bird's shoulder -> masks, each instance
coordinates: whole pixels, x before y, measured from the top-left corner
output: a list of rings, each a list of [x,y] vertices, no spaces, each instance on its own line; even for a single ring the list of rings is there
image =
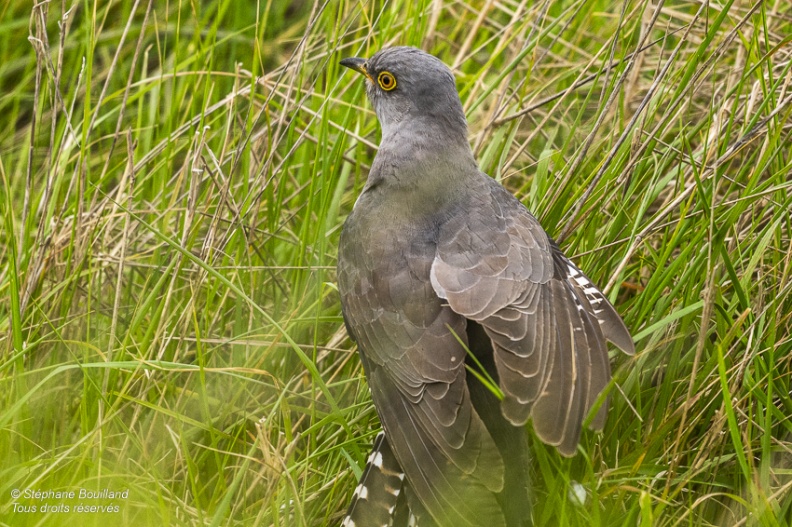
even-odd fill
[[[553,247],[552,240],[529,210],[510,192],[498,182],[483,173],[467,186],[464,196],[450,213],[445,216],[438,230],[438,241],[435,265],[455,274],[465,273],[503,279],[544,283],[553,276]]]

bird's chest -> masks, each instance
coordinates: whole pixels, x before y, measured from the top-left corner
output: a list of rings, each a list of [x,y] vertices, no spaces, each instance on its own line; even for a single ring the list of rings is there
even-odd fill
[[[339,247],[338,271],[339,275],[339,290],[344,308],[354,305],[355,310],[365,314],[364,318],[370,319],[387,314],[395,314],[416,325],[427,325],[437,317],[441,304],[430,283],[430,269],[436,253],[436,230],[431,222],[393,216],[361,215],[357,210],[345,224]]]

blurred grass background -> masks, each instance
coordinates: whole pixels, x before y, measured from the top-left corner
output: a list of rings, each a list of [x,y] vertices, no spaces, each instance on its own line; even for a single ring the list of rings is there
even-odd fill
[[[345,333],[334,283],[337,238],[375,155],[379,131],[359,77],[338,66],[340,57],[369,55],[385,45],[418,45],[454,67],[481,167],[516,193],[587,274],[607,292],[636,338],[638,353],[633,359],[614,353],[612,407],[604,434],[584,433],[579,455],[569,460],[533,439],[537,526],[780,526],[792,524],[792,436],[790,384],[792,341],[792,196],[792,7],[786,0],[656,1],[645,0],[317,1],[47,1],[34,4],[13,0],[0,5],[0,521],[4,525],[152,525],[337,526],[379,426],[354,348]],[[82,489],[130,490],[128,499],[90,502],[121,506],[115,515],[14,512],[12,489]],[[580,484],[588,494],[583,505],[572,494]]]

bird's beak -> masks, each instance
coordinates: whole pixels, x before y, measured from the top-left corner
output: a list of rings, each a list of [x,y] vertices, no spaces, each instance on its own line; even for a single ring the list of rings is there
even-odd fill
[[[368,72],[366,66],[366,60],[361,58],[353,57],[342,59],[339,63],[344,66],[364,75],[369,81],[373,82],[373,78],[371,76]]]

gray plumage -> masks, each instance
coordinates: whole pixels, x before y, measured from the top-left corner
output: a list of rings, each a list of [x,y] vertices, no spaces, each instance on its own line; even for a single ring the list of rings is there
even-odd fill
[[[366,90],[382,128],[382,139],[365,187],[343,228],[339,247],[338,280],[344,317],[350,336],[357,342],[375,405],[384,428],[387,444],[405,475],[403,486],[408,504],[420,527],[515,527],[524,525],[528,515],[527,449],[522,426],[531,418],[536,435],[568,457],[575,453],[583,420],[610,379],[606,340],[633,354],[633,341],[617,312],[603,295],[561,251],[524,206],[502,186],[479,170],[467,140],[467,124],[451,71],[438,59],[415,48],[397,47],[382,50],[369,59],[346,59],[340,63],[366,75]],[[506,396],[502,403],[467,370],[467,348],[475,355]],[[593,421],[593,428],[602,428],[607,411],[604,404]],[[394,84],[379,84],[384,71]]]

